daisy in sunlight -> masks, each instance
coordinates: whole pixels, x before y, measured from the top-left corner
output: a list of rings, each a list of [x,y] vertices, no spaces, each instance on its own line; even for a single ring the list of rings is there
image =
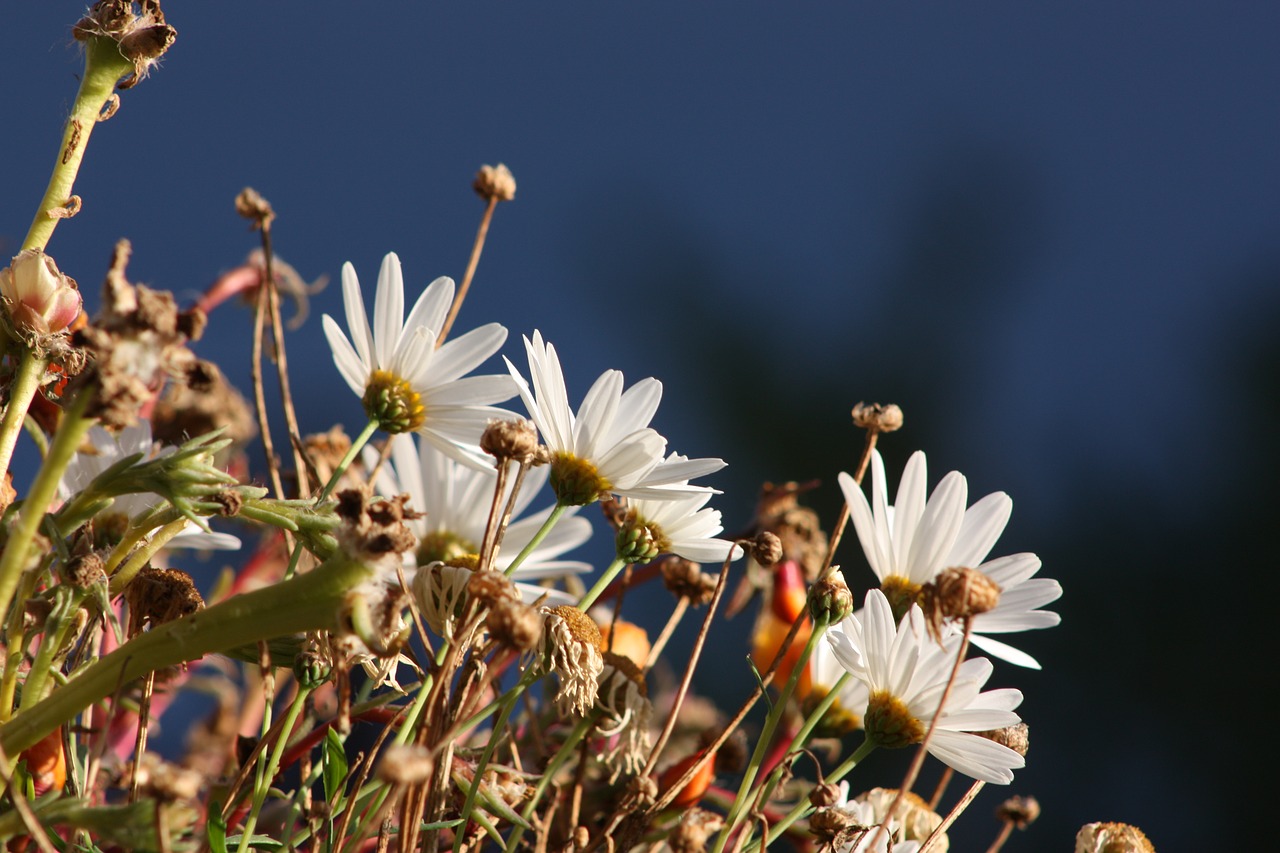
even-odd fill
[[[503,375],[465,376],[500,349],[508,333],[501,324],[491,323],[437,346],[437,338],[454,296],[454,281],[444,276],[428,285],[405,319],[403,280],[398,256],[390,252],[384,259],[378,276],[372,328],[367,320],[361,289],[354,269],[348,262],[342,269],[343,296],[350,341],[334,319],[325,314],[322,323],[338,369],[353,391],[361,397],[366,414],[388,433],[420,432],[429,443],[453,458],[475,467],[491,467],[492,462],[476,448],[488,420],[510,414],[491,405],[511,398],[517,391],[510,378]]]

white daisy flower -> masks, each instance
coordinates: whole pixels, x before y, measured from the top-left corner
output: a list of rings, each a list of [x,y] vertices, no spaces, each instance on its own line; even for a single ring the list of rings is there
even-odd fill
[[[614,370],[604,372],[591,387],[575,415],[569,404],[565,383],[556,351],[535,331],[532,340],[525,338],[532,383],[532,390],[509,359],[507,364],[527,408],[552,456],[550,481],[561,505],[586,505],[610,493],[625,497],[670,500],[692,493],[704,493],[712,490],[688,484],[690,479],[720,470],[726,464],[720,459],[663,458],[667,441],[648,425],[661,401],[662,385],[654,378],[645,379],[623,391],[623,374]]]
[[[415,564],[419,566],[478,554],[484,537],[497,478],[494,469],[480,470],[465,467],[425,445],[418,447],[409,435],[394,435],[390,463],[382,467],[374,487],[383,495],[409,494],[411,508],[426,516],[404,522],[419,540]],[[516,569],[513,578],[528,604],[549,591],[553,604],[572,603],[577,599],[527,582],[589,572],[592,567],[589,563],[562,559],[562,555],[586,542],[593,531],[588,520],[567,513]],[[519,518],[546,482],[549,472],[545,466],[528,470],[514,506],[513,520],[507,529],[493,567],[504,571],[544,524],[552,508]],[[376,453],[366,447],[364,459],[369,468],[376,464]],[[509,476],[502,506],[508,500],[516,477]]]
[[[490,467],[492,462],[476,446],[489,419],[511,415],[489,405],[512,398],[517,390],[508,376],[499,375],[464,377],[496,352],[506,339],[507,331],[502,325],[492,322],[437,347],[436,341],[454,296],[454,281],[444,276],[428,285],[405,319],[403,281],[398,257],[390,252],[383,260],[377,285],[372,329],[368,322],[358,279],[351,264],[345,264],[342,271],[343,297],[351,341],[344,335],[336,321],[326,314],[322,323],[338,369],[353,391],[361,397],[367,415],[389,433],[420,432],[427,441],[448,455],[474,467]]]
[[[862,717],[870,697],[869,689],[863,681],[849,676],[838,689],[834,703],[825,714],[818,727],[817,737],[840,737],[862,727]],[[808,662],[809,678],[808,692],[801,698],[806,717],[827,697],[847,671],[839,662],[830,644],[825,642],[820,642],[814,645]]]
[[[991,655],[1023,667],[1041,668],[1032,656],[982,635],[989,633],[1004,633],[1052,627],[1060,622],[1059,614],[1036,609],[1061,597],[1062,589],[1056,580],[1032,577],[1042,564],[1032,553],[1021,553],[984,562],[1012,515],[1012,499],[1004,492],[991,493],[967,508],[967,480],[958,471],[949,472],[926,499],[927,470],[925,453],[918,451],[908,459],[893,506],[888,503],[884,463],[878,451],[872,454],[872,502],[846,472],[838,478],[866,558],[898,613],[918,599],[921,587],[949,567],[977,568],[1001,586],[1002,593],[997,607],[974,618],[971,642]]]
[[[950,637],[940,644],[928,637],[921,608],[914,604],[899,625],[884,593],[875,588],[867,593],[864,608],[825,634],[840,664],[869,687],[870,697],[863,717],[866,736],[882,747],[901,747],[921,742],[936,714],[959,649],[960,637]],[[1013,770],[1024,767],[1025,759],[1011,748],[971,732],[984,732],[1019,724],[1020,719],[1014,710],[1022,701],[1022,692],[1011,688],[980,692],[993,671],[991,663],[982,657],[963,662],[927,747],[929,753],[959,772],[989,783],[1007,784],[1013,780]]]
[[[91,428],[87,436],[88,450],[83,449],[74,456],[65,470],[58,486],[60,499],[67,501],[87,490],[96,477],[126,457],[141,453],[140,464],[171,454],[177,448],[160,446],[153,443],[150,423],[144,420],[113,434],[97,424]],[[166,547],[208,550],[238,550],[241,546],[240,540],[231,534],[207,532],[188,519],[185,529],[168,541]],[[96,516],[99,525],[109,522],[111,516],[122,519],[133,519],[153,509],[165,499],[155,492],[125,494],[115,497],[110,507]]]
[[[704,507],[712,495],[708,493],[693,493],[671,500],[659,500],[640,498],[628,500],[625,516],[616,535],[616,550],[618,558],[630,563],[647,562],[664,553],[675,554],[693,562],[722,563],[731,555],[734,561],[743,556],[742,548],[727,540],[715,538],[723,530],[720,511]]]

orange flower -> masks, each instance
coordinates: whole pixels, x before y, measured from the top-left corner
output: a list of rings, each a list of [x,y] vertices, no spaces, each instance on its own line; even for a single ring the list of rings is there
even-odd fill
[[[686,809],[696,804],[706,791],[715,775],[715,757],[712,753],[701,765],[690,780],[671,802],[670,808]],[[660,792],[665,793],[680,780],[691,766],[704,758],[705,753],[701,751],[684,758],[669,767],[659,777]]]

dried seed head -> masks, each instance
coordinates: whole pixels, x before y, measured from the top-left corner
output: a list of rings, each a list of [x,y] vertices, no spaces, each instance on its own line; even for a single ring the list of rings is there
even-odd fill
[[[562,708],[579,716],[585,716],[594,704],[598,688],[598,679],[604,667],[600,633],[594,621],[578,608],[562,605],[550,608],[542,608],[545,620],[542,642],[544,660],[548,663],[549,670],[559,677],[559,689],[555,698]]]
[[[496,166],[483,165],[479,170],[473,183],[474,190],[485,200],[508,201],[513,200],[516,190],[516,182],[510,170],[503,164],[500,163]]]
[[[507,420],[491,420],[482,434],[480,441],[480,449],[493,457],[501,463],[508,460],[526,464],[530,463],[537,454],[539,445],[536,429],[530,421],[522,418]]]
[[[784,555],[782,540],[775,534],[768,531],[762,531],[755,536],[750,548],[751,556],[763,567],[771,567],[780,561]]]
[[[701,853],[705,850],[708,839],[723,828],[723,818],[718,814],[698,808],[692,808],[685,812],[676,826],[671,829],[667,841],[674,853]]]
[[[717,773],[727,775],[737,775],[745,769],[749,756],[749,746],[746,732],[741,729],[736,729],[720,747],[716,754],[715,761],[715,768]],[[709,746],[719,737],[723,728],[708,732],[704,736],[703,748]]]
[[[430,777],[434,766],[431,750],[424,746],[415,744],[393,744],[385,749],[377,766],[376,773],[378,779],[393,785],[409,785],[427,781]]]
[[[1029,748],[1029,727],[1024,721],[1014,725],[999,729],[974,733],[1006,746],[1025,758]]]
[[[148,565],[144,567],[125,589],[125,598],[130,610],[130,622],[135,634],[147,623],[156,626],[194,613],[204,608],[204,602],[190,575],[178,569],[157,569]]]
[[[498,642],[522,652],[536,648],[541,640],[543,628],[543,620],[536,608],[526,605],[520,599],[500,598],[491,605],[485,621],[486,628]]]
[[[844,798],[844,794],[838,785],[823,782],[814,786],[808,796],[809,803],[819,809],[833,807]]]
[[[834,625],[840,622],[852,612],[853,606],[852,595],[840,572],[837,568],[826,578],[818,582],[809,592],[809,611],[815,621],[825,619],[827,624]]]
[[[303,440],[303,446],[307,456],[311,460],[322,480],[327,480],[351,447],[351,440],[340,426],[335,426],[327,432],[308,435]]]
[[[190,372],[187,384],[171,384],[155,406],[152,415],[153,434],[156,440],[169,444],[180,445],[192,437],[220,430],[222,437],[229,438],[237,445],[244,445],[255,436],[257,431],[253,415],[243,396],[228,383],[220,371],[208,363],[200,363],[199,367],[205,374],[206,388],[198,392],[190,386]]]
[[[659,564],[666,588],[679,598],[687,598],[692,606],[700,606],[709,603],[714,594],[717,581],[715,577],[702,572],[699,564],[674,555],[668,555]]]
[[[375,567],[379,575],[386,578],[394,578],[403,554],[412,552],[417,545],[417,539],[404,522],[421,516],[406,507],[408,496],[402,495],[389,499],[371,498],[367,492],[355,489],[346,489],[337,494],[338,506],[335,513],[345,522],[336,532],[339,543],[346,553]]]
[[[1037,820],[1040,814],[1040,807],[1038,801],[1033,797],[1025,797],[1015,796],[1004,801],[996,810],[997,819],[1013,824],[1017,829],[1024,829]]]
[[[853,830],[862,828],[856,817],[846,809],[834,807],[826,807],[817,809],[809,819],[809,832],[825,844],[832,844],[838,839]]]
[[[204,779],[198,771],[180,767],[165,761],[155,753],[148,752],[143,754],[136,771],[139,788],[161,802],[172,802],[182,800],[194,800],[199,794]]]
[[[116,42],[120,56],[133,64],[133,72],[118,84],[119,89],[130,88],[146,76],[176,39],[176,30],[166,23],[159,0],[145,0],[139,4],[139,11],[135,13],[133,0],[98,0],[73,29],[73,35],[78,41],[89,42],[103,40]]]
[[[649,809],[656,801],[659,791],[658,782],[653,777],[645,775],[639,775],[628,780],[620,805],[624,810],[641,812]]]
[[[1076,838],[1075,853],[1155,853],[1154,846],[1142,831],[1135,826],[1122,823],[1101,822],[1088,824],[1080,829]]]
[[[251,221],[253,230],[260,230],[264,227],[268,227],[275,217],[274,211],[269,202],[254,189],[246,186],[237,196],[235,200],[235,208],[238,215]]]
[[[652,712],[644,677],[638,666],[628,658],[609,652],[603,652],[603,669],[598,678],[598,691],[595,704],[605,715],[598,726],[599,733],[608,738],[618,737],[602,754],[602,759],[611,772],[610,783],[614,783],[621,772],[636,774],[644,765],[651,747],[649,724]]]
[[[999,602],[1001,587],[985,574],[975,569],[959,567],[944,569],[930,582],[921,588],[920,602],[931,635],[940,643],[942,626],[948,620],[962,620],[992,610]]]
[[[91,551],[75,556],[68,560],[64,567],[62,574],[63,578],[67,583],[82,589],[106,582],[105,563],[101,556],[96,552]]]
[[[485,607],[494,607],[499,601],[508,600],[520,600],[520,594],[513,583],[501,572],[488,570],[473,572],[467,583],[468,594],[480,604]]]
[[[21,252],[13,258],[9,266],[0,271],[0,295],[13,331],[40,355],[54,343],[48,337],[62,335],[79,315],[82,302],[76,282],[60,272],[54,260],[38,248]]]
[[[854,424],[860,428],[879,433],[888,433],[898,430],[903,424],[903,412],[896,404],[881,404],[877,403],[869,404],[860,402],[853,407],[852,414]]]

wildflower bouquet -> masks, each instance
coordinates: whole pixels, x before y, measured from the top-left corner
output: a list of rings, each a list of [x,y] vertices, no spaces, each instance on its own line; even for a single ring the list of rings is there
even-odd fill
[[[46,192],[21,250],[1,273],[4,409],[0,424],[0,595],[5,656],[0,679],[0,838],[25,849],[134,850],[627,850],[641,846],[742,851],[783,844],[843,851],[946,851],[951,824],[985,785],[1009,785],[1027,758],[1019,690],[997,686],[1038,663],[1003,636],[1055,625],[1059,588],[1030,553],[990,557],[1012,511],[1003,492],[969,503],[965,478],[953,471],[930,490],[924,453],[911,456],[892,500],[877,442],[904,425],[898,407],[859,404],[852,412],[864,446],[855,471],[837,474],[846,510],[829,526],[800,504],[801,485],[767,486],[750,529],[726,538],[708,478],[725,462],[679,455],[655,427],[663,385],[605,370],[575,407],[554,345],[533,329],[497,373],[477,373],[508,341],[499,323],[454,331],[496,207],[515,198],[515,178],[502,166],[482,168],[473,185],[486,205],[466,275],[416,288],[390,253],[378,273],[370,318],[358,274],[349,264],[341,272],[344,318],[321,318],[335,368],[367,415],[353,439],[335,423],[306,434],[293,409],[281,296],[310,289],[273,251],[271,204],[249,189],[235,203],[261,236],[260,252],[218,281],[193,308],[129,279],[130,244],[118,243],[91,319],[78,287],[48,252],[55,227],[80,207],[73,190],[92,132],[175,41],[158,1],[100,0],[75,27],[86,65]],[[761,601],[741,698],[722,711],[694,691],[708,633],[757,594]],[[219,307],[233,294],[252,301],[252,406],[192,347],[211,324],[234,323]],[[148,751],[149,733],[185,689],[217,693],[213,715],[189,726],[184,755]],[[873,574],[860,607],[832,557],[850,522]],[[913,750],[906,777],[885,788],[856,777],[860,762],[876,748]],[[237,569],[203,592],[183,567],[191,550],[240,552]],[[674,596],[661,627],[627,609],[627,590],[659,579]],[[584,509],[597,503],[614,539],[614,558],[602,570],[572,553],[594,533]],[[1136,829],[1090,824],[1076,841],[1080,850],[1151,849]],[[1036,819],[1035,800],[1013,797],[1002,806],[998,841]],[[928,800],[914,789],[928,756],[946,768]],[[690,648],[669,643],[679,623],[700,611],[698,634]],[[10,470],[20,453],[31,460],[35,481],[19,495]],[[953,773],[971,780],[962,795],[947,797]],[[288,448],[273,446],[272,420],[288,433]]]

